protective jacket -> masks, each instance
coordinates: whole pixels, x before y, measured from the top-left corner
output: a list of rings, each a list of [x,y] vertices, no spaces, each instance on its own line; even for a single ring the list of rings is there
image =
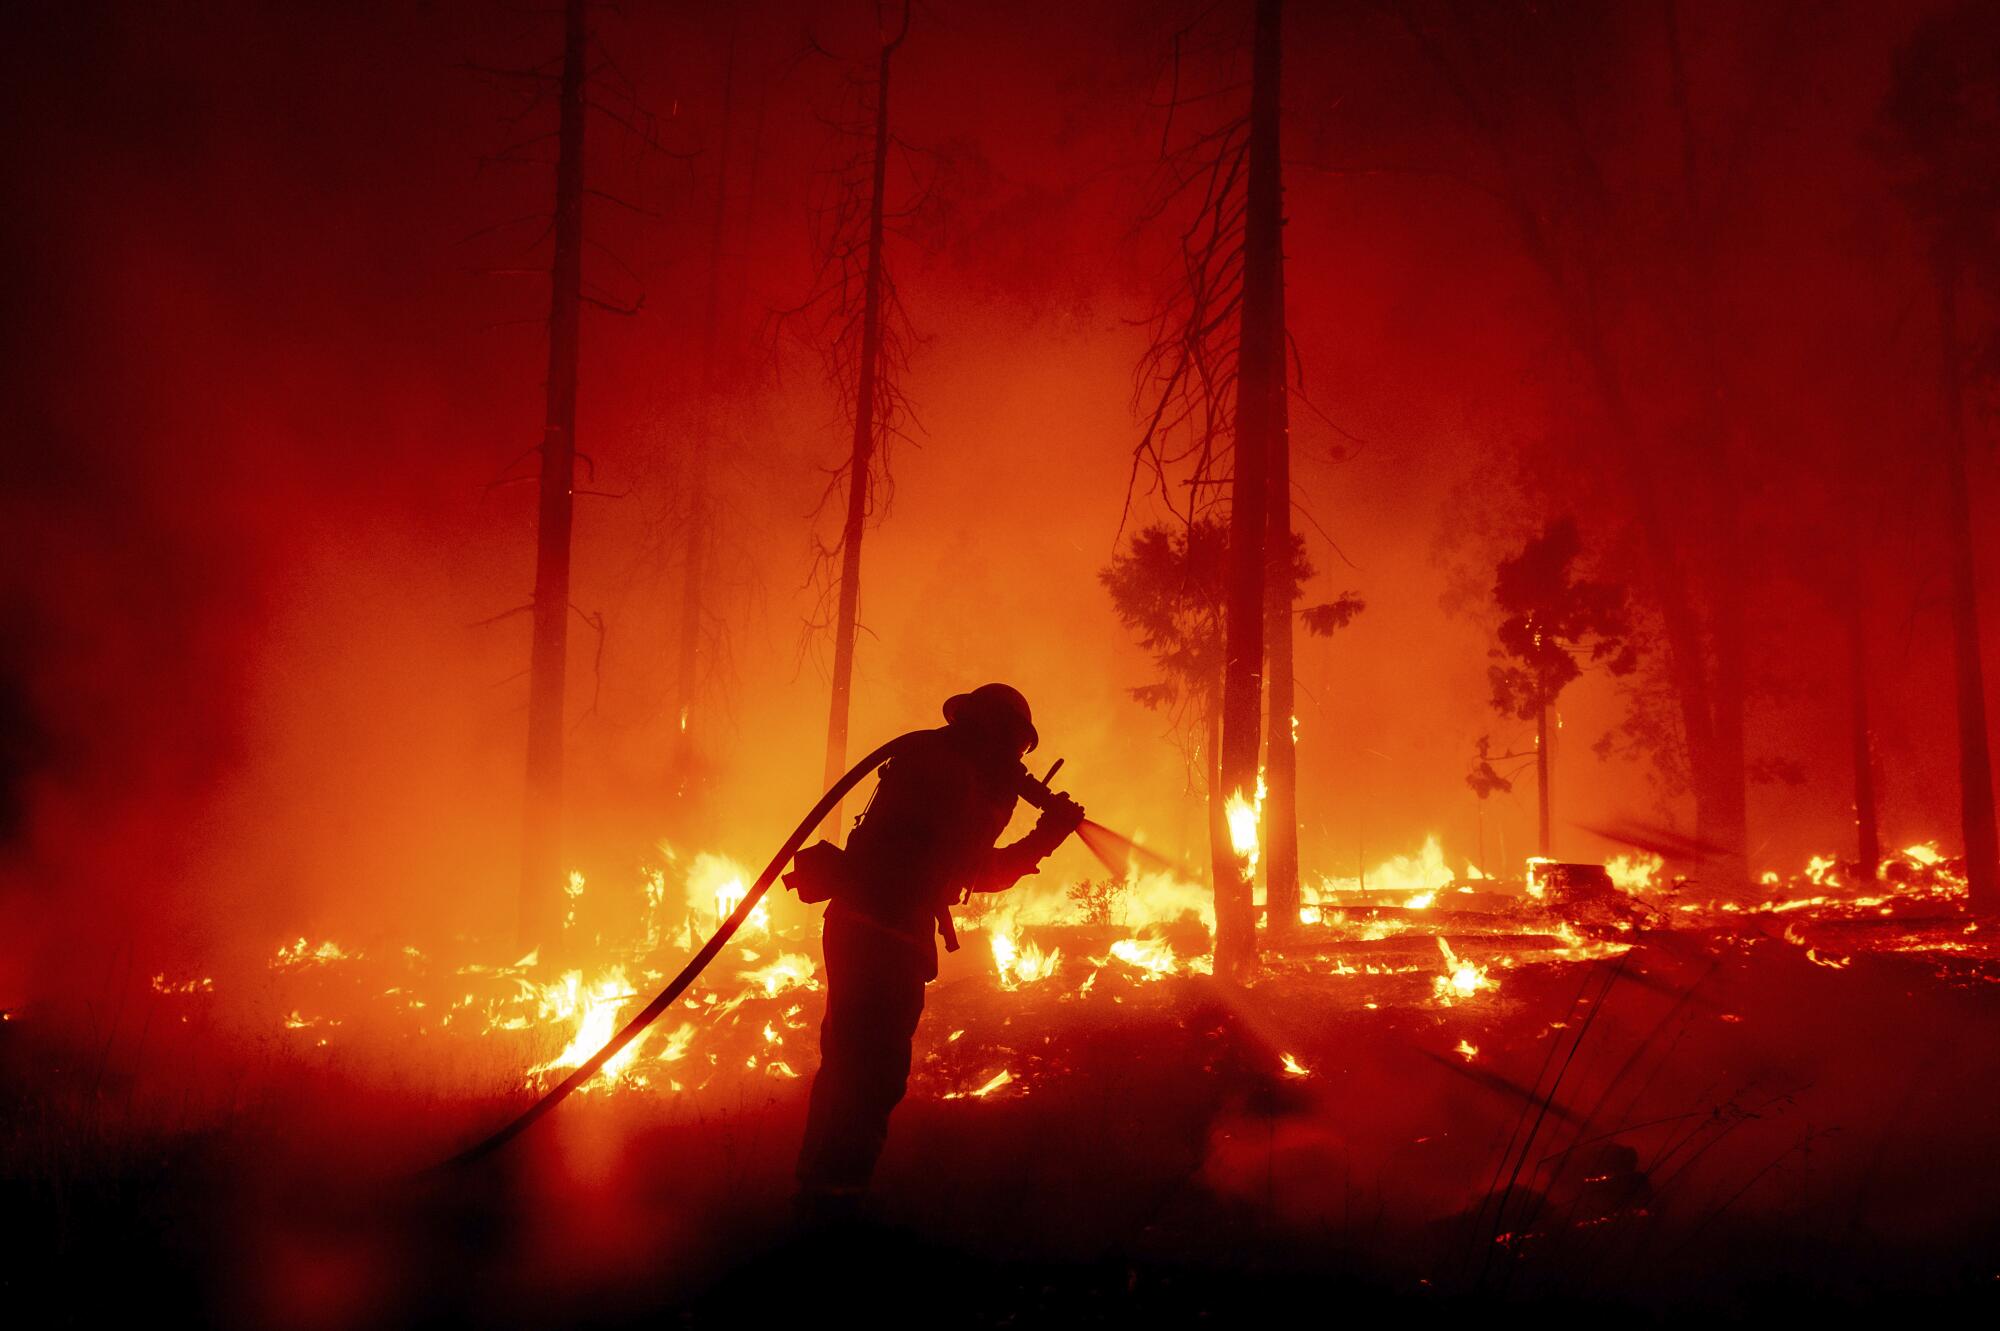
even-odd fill
[[[829,919],[853,915],[923,948],[935,964],[933,931],[943,929],[949,945],[955,945],[947,908],[970,891],[1001,891],[1035,870],[1072,827],[1041,827],[1004,848],[993,845],[1011,820],[1026,772],[1018,760],[996,755],[976,734],[955,725],[916,733],[884,767],[875,794],[847,843],[841,887],[829,908]]]

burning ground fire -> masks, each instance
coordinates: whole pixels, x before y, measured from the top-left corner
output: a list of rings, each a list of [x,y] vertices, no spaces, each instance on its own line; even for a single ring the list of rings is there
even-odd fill
[[[1471,1064],[1480,1058],[1476,1021],[1505,1002],[1510,971],[1617,956],[1648,931],[1667,929],[1794,951],[1805,965],[1844,972],[1868,951],[1924,956],[1947,981],[1993,983],[1989,944],[1963,913],[1965,886],[1955,864],[1926,842],[1885,858],[1873,879],[1830,857],[1814,857],[1799,875],[1765,874],[1766,898],[1755,902],[1705,900],[1691,883],[1668,881],[1657,859],[1613,858],[1591,899],[1537,861],[1517,884],[1448,864],[1436,838],[1353,879],[1323,878],[1306,886],[1297,936],[1267,962],[1266,977],[1324,985],[1330,1001],[1364,1011],[1427,1010],[1441,1026],[1440,1054]],[[471,1040],[518,1089],[542,1089],[596,1051],[741,901],[750,875],[733,859],[707,852],[685,858],[667,848],[623,891],[570,877],[564,953],[592,960],[552,965],[534,952],[507,962],[444,959],[411,946],[372,947],[301,936],[273,947],[265,967],[272,1026],[316,1053],[383,1035],[407,1041]],[[980,1017],[1047,1003],[1117,1006],[1158,1002],[1175,984],[1202,983],[1213,973],[1208,891],[1166,875],[1136,875],[1124,882],[1073,883],[1064,893],[1016,891],[958,911],[968,948],[946,963],[933,1005],[950,1008],[952,1026],[935,1019],[920,1037],[913,1092],[945,1101],[1023,1095],[1060,1068],[1008,1042],[1007,1024]],[[807,1077],[815,1065],[821,984],[811,924],[786,932],[765,904],[678,1006],[608,1063],[585,1091],[678,1095]],[[150,988],[186,1021],[231,981],[158,974]],[[1314,1074],[1291,1053],[1272,1052],[1273,1074],[1302,1080]]]

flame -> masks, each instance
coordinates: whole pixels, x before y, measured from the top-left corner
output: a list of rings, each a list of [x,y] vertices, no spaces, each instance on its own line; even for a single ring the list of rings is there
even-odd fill
[[[749,877],[741,866],[726,856],[705,852],[695,856],[689,868],[685,885],[688,906],[691,912],[704,917],[713,910],[712,927],[717,926],[734,912],[747,894]],[[745,921],[741,936],[769,935],[771,921],[767,903],[761,899]]]
[[[645,906],[645,948],[649,953],[663,945],[666,931],[662,917],[667,895],[666,871],[659,867],[643,868],[641,885]],[[671,848],[662,843],[662,849],[671,860],[673,854]]]
[[[762,967],[741,972],[739,978],[762,989],[765,997],[769,998],[796,988],[814,990],[819,987],[815,977],[815,968],[810,958],[799,953],[781,953],[778,959]]]
[[[541,987],[539,1012],[544,1020],[573,1023],[573,1033],[562,1051],[546,1062],[532,1067],[526,1076],[530,1087],[539,1087],[542,1075],[576,1068],[597,1052],[617,1032],[620,1010],[638,995],[626,978],[623,966],[613,966],[585,986],[581,970],[567,970],[555,984]],[[638,1055],[649,1034],[643,1032],[608,1061],[581,1090],[619,1084]],[[630,1078],[634,1085],[646,1085],[643,1075]]]
[[[269,954],[272,1023],[309,1045],[324,1046],[374,1024],[335,1004],[344,992],[375,1002],[413,1035],[490,1034],[495,1054],[539,1084],[582,1063],[608,1040],[710,922],[741,905],[747,874],[720,854],[685,855],[660,842],[659,856],[637,870],[626,932],[596,936],[612,917],[593,910],[585,939],[570,934],[569,950],[590,942],[599,950],[560,977],[542,973],[538,951],[515,960],[449,963],[395,943],[372,946],[367,959],[331,940],[299,936]],[[1355,978],[1347,1001],[1374,1011],[1408,1004],[1457,1007],[1495,989],[1499,970],[1549,961],[1572,963],[1625,952],[1643,929],[1689,927],[1733,932],[1746,941],[1769,935],[1768,923],[1813,966],[1844,971],[1859,957],[1818,951],[1823,925],[1910,911],[1926,920],[1966,904],[1963,865],[1927,841],[1886,854],[1882,881],[1859,892],[1834,855],[1815,855],[1788,873],[1769,875],[1769,899],[1759,902],[1674,900],[1614,941],[1586,937],[1569,922],[1495,912],[1487,929],[1526,935],[1510,953],[1482,935],[1486,964],[1459,955],[1424,911],[1455,909],[1480,870],[1454,876],[1436,837],[1427,837],[1419,852],[1387,858],[1367,879],[1365,897],[1335,895],[1361,880],[1324,877],[1306,891],[1300,915],[1341,943],[1414,935],[1433,939],[1440,962],[1370,960],[1352,953],[1311,963],[1320,976]],[[789,1040],[816,1018],[817,959],[759,909],[738,966],[719,965],[645,1041],[634,1043],[589,1084],[594,1091],[740,1089],[743,1076],[787,1080],[813,1071]],[[1123,924],[1056,998],[1131,1003],[1134,990],[1165,977],[1211,973],[1212,958],[1189,948],[1199,924],[1212,930],[1212,893],[1174,873],[1133,874],[1117,887],[1113,917]],[[1007,896],[1005,913],[987,922],[997,992],[1054,977],[1063,957],[1037,929],[1076,923],[1077,899],[1067,892],[1031,890]],[[191,1012],[218,983],[198,969],[151,975],[152,994]],[[1637,854],[1607,860],[1606,870],[1623,891],[1662,890],[1665,868],[1657,856]],[[1986,949],[1988,932],[1968,938],[1897,934],[1888,949],[1941,955]],[[989,1098],[1023,1075],[989,1068],[986,1082],[955,1087],[946,1098]],[[1258,805],[1239,798],[1237,827],[1255,852]],[[979,1046],[962,1027],[939,1035],[938,1048]],[[1315,1075],[1295,1055],[1280,1055],[1283,1076]],[[564,890],[574,914],[587,885],[579,872]],[[1480,1046],[1461,1038],[1451,1051],[1469,1063],[1480,1058]],[[1530,891],[1543,889],[1547,861],[1529,862]],[[352,966],[331,986],[325,972]]]
[[[1318,894],[1361,891],[1410,894],[1410,899],[1400,903],[1408,908],[1423,909],[1434,903],[1436,894],[1455,889],[1461,880],[1484,880],[1487,876],[1476,866],[1467,864],[1463,875],[1458,874],[1446,858],[1438,836],[1429,834],[1415,855],[1394,855],[1378,863],[1363,876],[1321,876]],[[1328,914],[1326,902],[1314,905],[1314,922],[1326,921]]]
[[[286,969],[309,965],[322,965],[334,961],[358,959],[361,954],[346,952],[330,939],[313,948],[305,937],[301,936],[292,945],[280,946],[269,965],[271,969]]]
[[[1615,855],[1604,861],[1604,867],[1615,886],[1629,893],[1642,893],[1653,889],[1656,877],[1664,867],[1664,860],[1658,855],[1649,853],[1634,855]]]
[[[979,1087],[970,1091],[956,1091],[945,1094],[943,1098],[947,1100],[965,1098],[983,1098],[1009,1084],[1014,1080],[1011,1070],[1003,1069]]]
[[[1152,872],[1128,878],[1121,898],[1122,914],[1126,923],[1135,930],[1154,925],[1164,925],[1192,916],[1212,933],[1214,927],[1213,894],[1205,885],[1188,882],[1168,872]]]
[[[1489,977],[1487,967],[1461,959],[1455,953],[1446,939],[1439,935],[1435,941],[1445,963],[1445,974],[1433,979],[1434,996],[1441,1005],[1450,1006],[1455,1000],[1469,998],[1483,989],[1498,987]]]
[[[1621,955],[1631,950],[1632,944],[1628,943],[1584,938],[1568,921],[1557,921],[1554,932],[1563,945],[1554,952],[1563,959],[1573,961],[1594,960]]]
[[[1139,971],[1143,980],[1156,980],[1177,970],[1177,960],[1170,946],[1160,937],[1118,939],[1110,945],[1110,956]]]
[[[1264,775],[1261,768],[1257,780],[1254,802],[1245,796],[1240,787],[1230,795],[1225,805],[1225,814],[1232,848],[1237,858],[1244,863],[1246,877],[1254,877],[1260,859],[1259,828],[1262,807],[1267,793]]]
[[[1435,835],[1429,835],[1416,856],[1394,856],[1375,867],[1368,877],[1368,887],[1433,894],[1438,890],[1450,888],[1456,880],[1456,875],[1444,857],[1439,840]],[[1424,908],[1413,901],[1406,904],[1418,909]]]
[[[664,1044],[656,1057],[661,1062],[676,1062],[684,1059],[696,1035],[696,1029],[692,1021],[685,1021],[666,1037]]]
[[[1019,929],[1014,924],[1010,914],[991,928],[990,944],[1000,985],[1005,990],[1014,990],[1025,984],[1045,980],[1054,974],[1061,959],[1061,950],[1057,948],[1047,954],[1034,942],[1022,942]]]

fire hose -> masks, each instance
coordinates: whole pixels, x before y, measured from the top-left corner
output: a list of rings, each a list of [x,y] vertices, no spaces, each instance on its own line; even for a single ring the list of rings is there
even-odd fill
[[[906,733],[881,745],[850,768],[822,796],[785,841],[726,919],[676,976],[598,1050],[505,1126],[443,1162],[437,1169],[449,1169],[477,1161],[512,1141],[588,1081],[667,1010],[726,946],[806,840],[850,790],[916,736],[927,732]],[[1117,869],[1102,843],[1107,839],[1134,852],[1150,855],[1125,838],[1094,823],[1084,823],[1082,840],[1109,867]],[[1056,797],[1047,785],[1061,765],[1060,760],[1039,782],[1024,770],[1018,794],[1039,809]]]
[[[917,731],[884,743],[853,766],[830,787],[797,826],[732,911],[701,948],[660,992],[600,1048],[521,1114],[494,1133],[443,1162],[442,1169],[473,1163],[512,1141],[598,1073],[600,1069],[665,1012],[712,961],[745,922],[782,871],[806,840],[854,785],[885,762]]]

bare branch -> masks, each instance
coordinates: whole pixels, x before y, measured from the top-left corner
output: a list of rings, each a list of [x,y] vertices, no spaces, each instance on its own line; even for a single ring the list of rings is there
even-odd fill
[[[631,317],[639,313],[644,305],[644,293],[640,294],[632,304],[628,305],[615,304],[585,291],[579,297],[582,302],[609,313],[622,317]]]
[[[514,607],[487,618],[475,621],[467,626],[470,628],[477,628],[489,626],[517,615],[530,612],[534,608],[533,603],[529,602]]]

